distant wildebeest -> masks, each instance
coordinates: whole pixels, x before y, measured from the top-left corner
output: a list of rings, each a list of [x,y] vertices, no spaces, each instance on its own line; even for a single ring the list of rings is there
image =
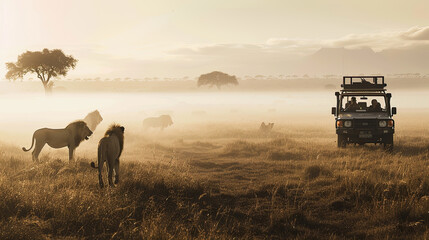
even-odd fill
[[[259,128],[259,131],[264,132],[270,132],[272,129],[274,125],[274,123],[270,123],[266,124],[263,122],[262,122]]]
[[[104,162],[106,162],[108,174],[108,178],[109,186],[114,186],[113,181],[113,171],[115,171],[115,184],[119,184],[119,159],[123,150],[124,144],[124,132],[125,128],[117,124],[114,124],[109,127],[104,136],[99,142],[98,149],[98,166],[95,166],[95,162],[91,162],[91,166],[94,168],[98,168],[99,176],[99,184],[102,189],[104,185],[102,178],[102,171]]]
[[[173,123],[172,119],[170,115],[162,115],[158,117],[156,117],[146,118],[143,122],[143,127],[145,130],[149,128],[159,128],[162,130],[167,127],[173,124]]]
[[[64,129],[56,129],[42,128],[35,131],[32,138],[32,142],[31,146],[28,150],[23,146],[22,150],[27,152],[33,148],[35,142],[35,147],[32,153],[32,157],[33,161],[38,162],[38,157],[41,151],[45,144],[47,144],[53,148],[58,148],[69,147],[69,161],[74,160],[74,151],[80,144],[84,140],[88,140],[92,133],[92,132],[84,121],[79,120],[71,123]]]
[[[96,128],[103,119],[98,110],[96,110],[90,113],[85,117],[83,121],[86,122],[90,130],[94,132]]]

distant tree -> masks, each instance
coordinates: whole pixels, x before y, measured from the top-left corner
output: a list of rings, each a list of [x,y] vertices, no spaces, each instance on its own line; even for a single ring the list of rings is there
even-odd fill
[[[210,87],[215,86],[219,89],[223,85],[231,84],[235,85],[239,85],[236,77],[217,71],[216,71],[206,74],[202,74],[198,79],[197,83],[198,87],[205,85],[209,85]]]
[[[50,93],[52,90],[54,84],[51,80],[52,77],[62,76],[66,76],[66,75],[70,68],[74,69],[78,61],[71,56],[67,56],[59,49],[50,50],[48,49],[44,49],[41,51],[36,51],[34,52],[28,51],[18,56],[18,59],[16,63],[11,62],[5,63],[8,70],[6,74],[6,78],[10,80],[22,79],[25,74],[29,73],[33,73],[37,74],[37,77],[41,80],[45,90],[45,93]]]

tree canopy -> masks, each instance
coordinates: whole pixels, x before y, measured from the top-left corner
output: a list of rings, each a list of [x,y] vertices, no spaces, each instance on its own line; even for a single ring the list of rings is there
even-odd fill
[[[52,77],[65,76],[70,69],[74,69],[76,65],[77,61],[71,55],[67,56],[64,54],[62,50],[58,49],[51,50],[47,49],[43,49],[42,51],[28,51],[18,56],[18,59],[16,63],[11,62],[5,63],[8,70],[6,74],[6,78],[10,80],[15,80],[21,78],[28,73],[35,73],[42,82],[46,92],[51,91],[53,85],[52,81],[50,81]]]
[[[219,89],[223,85],[231,84],[236,85],[238,85],[237,77],[229,75],[225,73],[217,71],[215,71],[207,74],[202,74],[199,78],[197,83],[198,87],[205,85],[209,85],[210,87],[215,86]]]

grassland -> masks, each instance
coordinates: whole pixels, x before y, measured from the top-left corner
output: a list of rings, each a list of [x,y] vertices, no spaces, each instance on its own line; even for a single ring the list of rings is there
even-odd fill
[[[327,127],[291,125],[277,125],[270,134],[260,134],[255,127],[235,125],[211,125],[172,131],[141,133],[127,132],[124,156],[121,165],[121,183],[115,188],[99,189],[96,170],[90,168],[89,163],[95,160],[95,152],[83,149],[79,152],[77,162],[69,164],[66,160],[67,155],[60,151],[58,155],[42,154],[42,163],[37,165],[31,162],[31,157],[21,151],[19,146],[2,143],[0,147],[0,239],[211,239],[341,239],[345,238],[394,239],[429,238],[429,212],[429,131],[422,125],[398,130],[395,138],[396,144],[394,153],[385,153],[380,146],[351,146],[345,149],[337,149],[333,130]]]

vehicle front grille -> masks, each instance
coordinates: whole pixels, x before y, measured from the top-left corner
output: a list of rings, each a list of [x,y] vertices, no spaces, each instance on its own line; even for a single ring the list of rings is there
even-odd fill
[[[358,128],[370,128],[377,127],[377,123],[378,123],[376,119],[355,119],[353,122],[353,127]]]

